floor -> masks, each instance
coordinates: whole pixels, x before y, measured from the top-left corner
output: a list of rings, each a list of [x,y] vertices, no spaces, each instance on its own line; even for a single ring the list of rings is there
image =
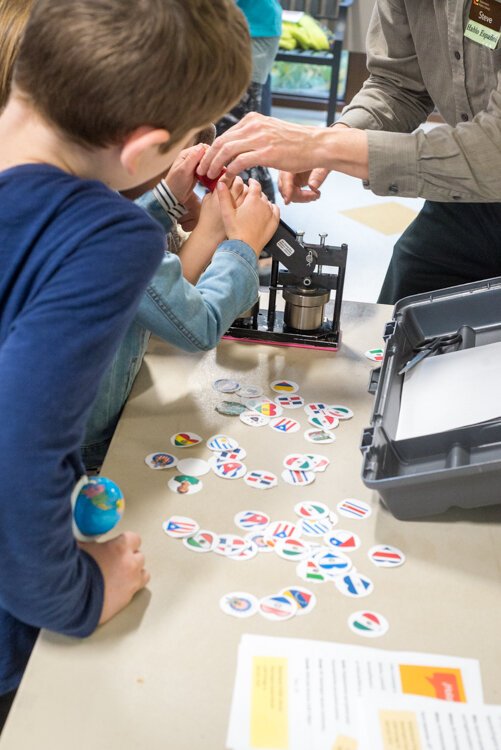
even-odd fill
[[[321,200],[311,204],[294,204],[284,206],[277,191],[282,219],[296,230],[305,232],[305,241],[318,242],[318,232],[328,232],[327,243],[337,245],[345,242],[349,248],[344,298],[355,301],[376,302],[391,255],[393,246],[401,233],[419,211],[423,203],[421,199],[379,197],[363,188],[361,181],[338,173],[331,173],[324,184]],[[283,119],[310,125],[324,126],[325,114],[321,112],[280,108],[274,108],[272,115]]]

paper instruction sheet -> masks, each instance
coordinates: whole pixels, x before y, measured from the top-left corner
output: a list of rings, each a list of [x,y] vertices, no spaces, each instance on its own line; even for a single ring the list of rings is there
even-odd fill
[[[483,698],[479,666],[475,660],[437,655],[389,651],[373,648],[310,640],[244,635],[239,646],[237,669],[227,741],[228,750],[356,750],[362,750],[360,732],[359,699],[368,692],[375,691],[384,697],[397,698],[408,695],[423,696],[461,703],[482,703]]]
[[[365,719],[361,723],[361,741],[358,750],[400,750],[404,747],[408,750],[501,750],[501,706],[495,706],[453,703],[406,696],[398,699],[368,693],[360,709]]]

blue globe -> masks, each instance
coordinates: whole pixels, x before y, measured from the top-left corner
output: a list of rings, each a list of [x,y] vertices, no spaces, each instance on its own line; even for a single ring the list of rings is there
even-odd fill
[[[114,528],[123,515],[125,503],[122,491],[116,483],[105,477],[94,477],[82,487],[76,499],[74,507],[74,521],[80,532],[86,536],[94,536],[103,534]]]

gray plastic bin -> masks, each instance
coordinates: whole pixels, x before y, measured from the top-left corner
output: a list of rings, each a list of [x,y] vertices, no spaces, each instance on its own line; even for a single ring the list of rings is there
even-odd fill
[[[441,513],[454,506],[470,508],[501,503],[501,417],[492,421],[428,436],[395,441],[403,378],[398,372],[411,357],[415,348],[423,341],[462,331],[463,340],[459,348],[484,345],[501,341],[501,276],[493,279],[406,298],[398,302],[394,309],[393,319],[385,328],[386,349],[378,384],[371,424],[364,432],[361,447],[363,457],[362,478],[365,485],[376,491],[395,517],[403,520]]]

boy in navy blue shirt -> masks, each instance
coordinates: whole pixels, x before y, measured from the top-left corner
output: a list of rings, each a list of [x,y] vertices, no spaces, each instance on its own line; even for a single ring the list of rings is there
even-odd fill
[[[0,701],[17,687],[40,627],[83,638],[120,611],[148,581],[138,535],[128,531],[110,542],[77,546],[72,534],[71,495],[84,472],[79,454],[85,423],[101,377],[132,318],[145,287],[163,256],[165,240],[161,227],[114,191],[133,187],[164,171],[195,132],[234,103],[247,84],[251,64],[246,29],[232,0],[143,0],[134,3],[129,0],[38,0],[28,25],[15,68],[12,94],[0,118],[0,468]],[[227,238],[242,240],[259,253],[262,234],[276,224],[275,214],[256,189],[251,189],[237,209],[225,184],[217,188]]]

